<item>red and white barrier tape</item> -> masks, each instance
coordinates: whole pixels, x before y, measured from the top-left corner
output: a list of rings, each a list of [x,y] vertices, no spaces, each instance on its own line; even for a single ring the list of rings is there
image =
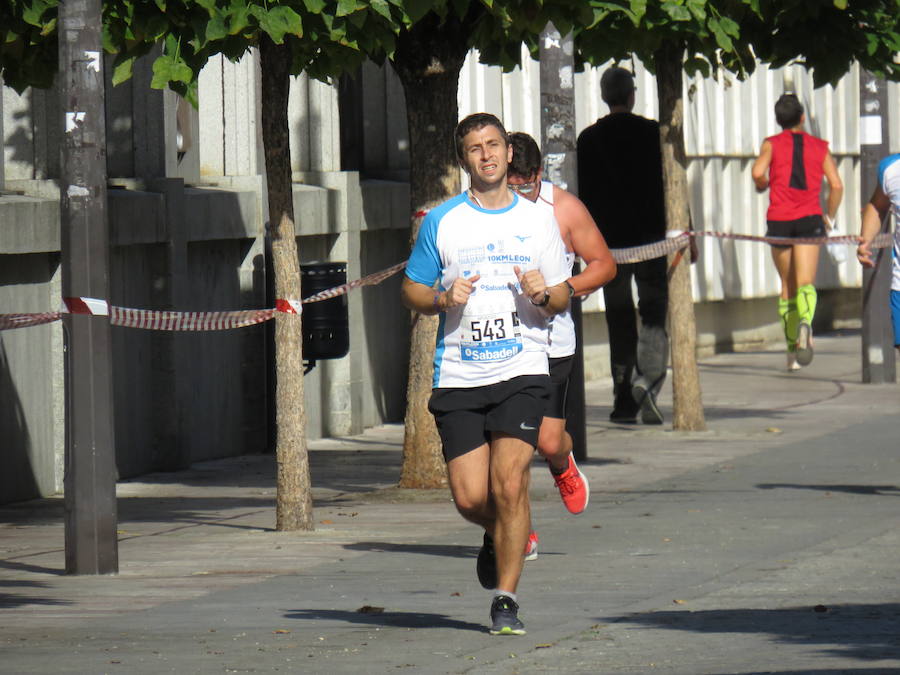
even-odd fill
[[[300,314],[303,305],[339,297],[358,287],[378,284],[406,267],[405,261],[383,270],[315,294],[301,301],[277,299],[275,308],[250,310],[181,312],[138,309],[113,306],[103,300],[85,297],[64,299],[66,310],[59,312],[0,314],[0,331],[50,323],[59,320],[64,313],[99,315],[109,315],[111,325],[153,330],[192,331],[225,330],[258,324],[272,319],[278,312]],[[774,245],[809,244],[856,244],[859,238],[849,235],[836,237],[796,238],[765,237],[709,231],[695,231],[688,233],[676,233],[664,240],[641,246],[611,250],[617,263],[634,263],[665,256],[687,246],[692,235],[747,241],[757,241]],[[885,248],[891,245],[892,235],[882,232],[872,241],[871,248]],[[422,217],[427,212],[417,212],[416,217]]]
[[[406,265],[406,261],[394,265],[386,269],[369,275],[360,279],[329,289],[324,290],[309,297],[303,300],[303,304],[322,301],[345,294],[355,288],[368,285],[375,285],[404,269]]]
[[[640,246],[610,250],[617,263],[635,263],[665,256],[687,246],[691,237],[706,236],[714,238],[761,242],[773,245],[789,246],[796,244],[837,244],[858,245],[858,236],[847,235],[832,237],[789,238],[779,237],[771,237],[710,231],[693,231],[686,233],[671,233],[667,239]],[[885,248],[891,246],[892,235],[888,233],[881,233],[875,237],[869,247],[874,248]]]
[[[110,324],[120,326],[153,330],[178,331],[204,331],[233,329],[262,323],[273,318],[277,310],[273,309],[246,310],[240,311],[185,312],[145,310],[112,306],[110,310]]]
[[[181,312],[139,309],[114,306],[101,299],[81,297],[64,299],[65,308],[62,312],[0,314],[0,331],[49,323],[59,320],[66,313],[104,316],[108,315],[111,325],[152,330],[177,331],[197,331],[226,330],[258,324],[272,319],[278,312],[298,314],[302,313],[302,305],[339,297],[358,287],[377,284],[403,269],[406,265],[405,261],[391,267],[345,284],[322,291],[300,301],[277,299],[275,308],[250,310]]]
[[[55,322],[61,318],[61,312],[46,312],[44,313],[29,313],[7,314],[0,314],[0,331],[39,325]]]

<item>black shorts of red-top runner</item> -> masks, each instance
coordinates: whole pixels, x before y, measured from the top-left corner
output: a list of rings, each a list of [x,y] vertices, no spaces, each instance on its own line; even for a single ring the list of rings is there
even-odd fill
[[[433,390],[428,407],[434,417],[442,442],[444,458],[447,462],[490,442],[492,433],[502,433],[519,439],[534,447],[537,443],[539,427],[547,404],[550,379],[548,375],[524,375],[489,385],[467,388],[438,388]]]
[[[819,237],[827,236],[824,221],[822,215],[812,215],[793,220],[785,221],[775,221],[771,220],[767,221],[766,237],[806,238]],[[786,244],[773,244],[773,246],[780,247],[789,246]]]
[[[550,384],[549,396],[544,416],[550,418],[565,419],[565,413],[568,385],[574,362],[574,355],[563,357],[549,358]]]

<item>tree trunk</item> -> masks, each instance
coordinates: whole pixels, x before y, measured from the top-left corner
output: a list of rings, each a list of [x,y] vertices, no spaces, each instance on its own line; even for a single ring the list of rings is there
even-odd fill
[[[669,255],[669,302],[668,306],[673,374],[673,429],[678,430],[705,430],[705,424],[696,354],[696,328],[690,276],[690,248]],[[685,232],[690,229],[690,220],[683,123],[683,47],[671,41],[655,53],[661,140],[667,221],[667,229]]]
[[[453,133],[458,120],[457,88],[459,74],[467,54],[466,21],[450,17],[441,23],[433,13],[407,31],[401,31],[392,64],[404,87],[410,142],[411,243],[415,242],[421,221],[415,214],[432,208],[459,192],[459,168],[454,150]],[[432,383],[434,346],[439,318],[413,314],[403,457],[400,486],[408,488],[435,488],[445,486],[447,482],[440,441],[433,419],[427,409]]]
[[[301,299],[300,271],[294,223],[287,108],[290,79],[291,53],[287,44],[276,45],[264,36],[260,43],[262,82],[262,129],[266,169],[269,213],[268,234],[270,238],[276,298],[294,300]],[[277,427],[276,446],[277,468],[276,527],[278,531],[313,530],[313,520],[311,490],[305,428],[301,316],[279,312],[275,319],[276,412]]]

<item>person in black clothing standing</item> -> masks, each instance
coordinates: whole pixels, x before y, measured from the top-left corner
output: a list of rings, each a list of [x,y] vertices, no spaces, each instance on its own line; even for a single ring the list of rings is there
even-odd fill
[[[601,95],[611,112],[580,132],[577,143],[579,193],[610,248],[624,248],[655,242],[665,238],[666,224],[659,123],[634,114],[635,90],[633,74],[623,68],[611,67],[601,77]],[[668,297],[666,261],[664,257],[631,264],[619,264],[617,276],[603,287],[609,336],[614,395],[614,407],[609,419],[619,423],[637,423],[638,412],[644,424],[662,424],[663,417],[655,401],[665,379],[668,359],[668,338],[665,327]],[[638,330],[632,293],[632,279],[636,281],[640,326]]]

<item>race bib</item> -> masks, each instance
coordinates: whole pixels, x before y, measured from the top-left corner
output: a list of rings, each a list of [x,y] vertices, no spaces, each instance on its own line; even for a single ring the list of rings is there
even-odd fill
[[[463,317],[460,342],[461,357],[462,361],[491,362],[501,362],[511,358],[523,350],[520,324],[516,312],[507,312]]]

